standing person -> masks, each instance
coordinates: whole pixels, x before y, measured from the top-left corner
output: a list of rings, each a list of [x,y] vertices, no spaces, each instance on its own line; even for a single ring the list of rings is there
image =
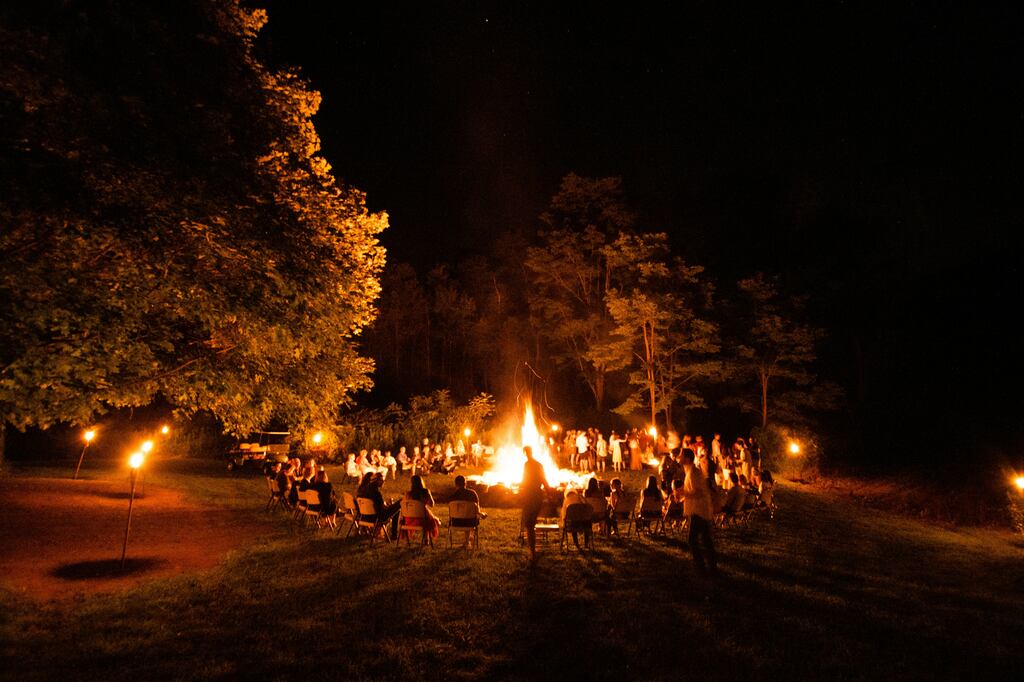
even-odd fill
[[[694,464],[694,456],[692,450],[683,450],[683,468],[686,476],[683,485],[684,513],[689,519],[689,532],[688,541],[697,570],[702,574],[709,572],[712,576],[717,574],[717,559],[712,536],[712,527],[714,516],[714,506],[711,496],[711,492],[706,480]]]
[[[641,458],[639,434],[634,427],[629,434],[628,446],[630,455],[630,470],[635,471],[641,471],[643,467]]]
[[[609,440],[609,444],[612,457],[613,471],[620,472],[624,470],[622,452],[622,440],[615,431],[612,431]]]
[[[543,467],[533,456],[532,448],[524,445],[523,452],[526,458],[519,490],[519,496],[522,503],[522,524],[526,530],[531,562],[536,560],[536,522],[546,497],[550,490]]]
[[[602,472],[606,470],[606,465],[608,454],[608,446],[607,442],[604,438],[602,433],[598,432],[596,446],[597,470]]]
[[[722,454],[721,434],[715,432],[711,445],[712,460],[720,467],[722,463]]]
[[[583,460],[586,458],[590,446],[586,431],[580,430],[576,436],[575,442],[577,454],[576,457],[576,464],[579,469],[582,470],[584,466]]]

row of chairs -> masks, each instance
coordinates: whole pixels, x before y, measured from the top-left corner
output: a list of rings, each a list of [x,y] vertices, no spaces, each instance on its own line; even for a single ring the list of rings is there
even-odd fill
[[[265,510],[269,512],[274,509],[279,509],[291,514],[301,526],[311,519],[317,528],[337,528],[336,513],[328,513],[321,503],[319,492],[312,488],[297,491],[297,501],[293,506],[286,494],[281,492],[273,478],[266,477],[270,495]]]
[[[367,537],[372,545],[378,538],[390,543],[393,539],[397,547],[403,537],[410,544],[414,535],[419,532],[424,545],[433,545],[426,505],[414,500],[402,500],[400,504],[397,538],[391,538],[390,519],[376,512],[373,501],[367,498],[358,498],[347,492],[342,492],[342,504],[336,511],[329,513],[323,508],[318,491],[308,488],[297,492],[297,503],[293,506],[289,501],[287,495],[281,492],[272,478],[267,477],[269,496],[265,511],[277,509],[290,513],[299,524],[304,525],[310,518],[318,529],[329,528],[340,534],[342,530],[346,530],[345,536]],[[453,545],[453,534],[463,532],[467,546],[476,549],[480,548],[479,529],[480,511],[477,503],[463,501],[453,501],[448,504],[448,532],[449,546]]]
[[[411,545],[413,537],[419,532],[422,545],[433,546],[433,536],[430,530],[431,521],[425,503],[413,500],[403,499],[400,503],[396,538],[390,538],[391,519],[377,512],[372,499],[353,496],[350,492],[343,492],[343,523],[348,522],[346,536],[368,537],[371,545],[379,538],[387,542],[394,541],[396,547],[405,539],[407,545]],[[480,512],[478,503],[465,501],[453,501],[448,503],[448,522],[447,527],[449,546],[453,546],[453,535],[457,532],[464,533],[466,544],[471,548],[480,549],[479,531]],[[342,528],[340,524],[336,531],[340,534]]]
[[[610,535],[613,521],[619,536],[643,538],[644,533],[651,537],[687,530],[687,521],[682,503],[672,502],[666,505],[655,499],[642,500],[639,504],[637,494],[623,493],[613,509],[605,498],[581,498],[580,502],[569,505],[560,519],[556,514],[556,510],[550,507],[542,513],[535,528],[538,538],[546,542],[548,534],[558,534],[560,538],[560,549],[564,551],[568,548],[570,534],[575,539],[581,533],[584,537],[584,547],[591,548],[595,531],[606,537]],[[747,523],[755,514],[765,511],[774,516],[774,505],[763,505],[730,513],[719,513],[714,521],[720,527]],[[525,540],[526,528],[520,528],[520,541]]]

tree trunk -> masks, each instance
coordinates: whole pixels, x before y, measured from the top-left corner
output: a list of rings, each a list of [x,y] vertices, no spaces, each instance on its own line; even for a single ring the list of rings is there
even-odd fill
[[[596,408],[599,413],[603,411],[604,396],[605,388],[605,375],[603,371],[599,370],[596,373],[593,386],[593,391],[595,398],[595,402]]]
[[[762,373],[760,378],[761,382],[761,427],[762,429],[766,428],[768,420],[768,402],[767,398],[768,394],[768,386],[769,378],[766,373]]]
[[[4,470],[6,461],[5,460],[5,446],[6,426],[6,422],[0,419],[0,473]]]

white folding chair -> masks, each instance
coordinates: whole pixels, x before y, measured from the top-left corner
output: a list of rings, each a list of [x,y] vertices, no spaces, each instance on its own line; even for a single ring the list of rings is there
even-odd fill
[[[479,549],[479,531],[480,519],[479,506],[476,502],[456,500],[449,503],[449,521],[448,525],[449,547],[453,547],[452,535],[454,531],[462,531],[465,535],[465,544],[472,548]]]
[[[429,532],[430,519],[428,519],[426,506],[422,502],[408,499],[403,499],[400,504],[400,510],[396,548],[399,544],[404,535],[408,545],[411,545],[411,537],[417,531],[422,531],[422,545],[433,545],[432,538]]]
[[[383,535],[385,540],[390,542],[390,535],[387,526],[387,520],[383,518],[383,514],[378,514],[372,499],[360,497],[356,499],[359,515],[357,522],[357,526],[360,533],[369,535],[371,546],[378,535]]]

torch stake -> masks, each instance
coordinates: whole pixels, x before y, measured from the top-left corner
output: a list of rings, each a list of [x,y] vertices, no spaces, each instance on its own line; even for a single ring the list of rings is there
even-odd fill
[[[127,520],[124,538],[120,567],[124,570],[127,544],[129,536],[133,504],[134,500],[137,477],[137,469],[133,468],[131,471],[131,489]]]
[[[84,457],[89,446],[87,441],[81,453],[74,473],[73,480],[77,480],[80,468],[84,459]]]

